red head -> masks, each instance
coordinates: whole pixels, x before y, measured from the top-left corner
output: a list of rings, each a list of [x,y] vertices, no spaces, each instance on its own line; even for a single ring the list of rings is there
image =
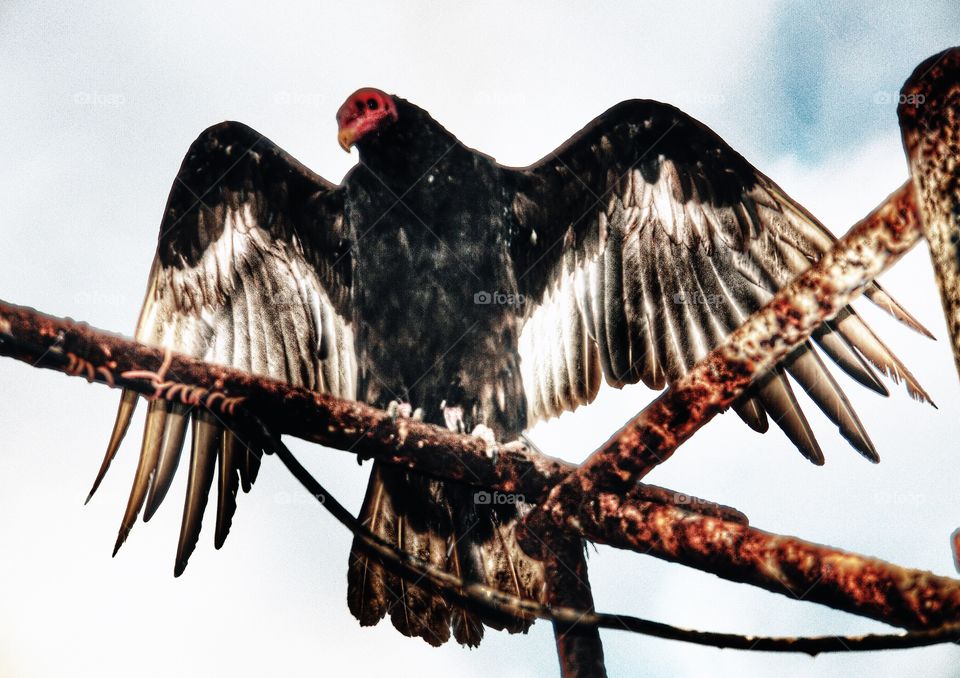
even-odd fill
[[[338,140],[342,148],[348,152],[352,146],[369,134],[380,131],[384,126],[396,122],[398,117],[396,105],[392,97],[384,92],[374,88],[362,88],[351,94],[337,112],[338,131]]]

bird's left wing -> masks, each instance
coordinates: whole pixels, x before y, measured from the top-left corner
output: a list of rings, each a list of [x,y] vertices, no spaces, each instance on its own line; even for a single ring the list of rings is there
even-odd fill
[[[135,336],[141,342],[349,399],[356,397],[356,362],[350,318],[351,264],[340,191],[251,128],[236,122],[226,122],[207,129],[190,147],[171,190],[161,225],[157,251]],[[198,411],[188,405],[160,399],[149,402],[140,458],[114,552],[122,545],[144,505],[144,520],[149,520],[162,502],[173,480],[191,418],[193,426],[186,497],[174,571],[179,576],[195,546],[216,466],[218,495],[214,545],[219,548],[229,532],[239,486],[248,492],[257,474],[261,450],[251,446],[211,411]],[[105,458],[90,494],[97,489],[129,425],[138,396],[125,391]]]
[[[602,375],[613,387],[640,381],[656,389],[680,377],[785,284],[831,248],[836,239],[813,217],[708,128],[670,105],[638,99],[613,107],[540,163],[509,173],[514,183],[512,249],[519,289],[526,299],[520,344],[521,366],[530,423],[588,403],[595,397]],[[769,414],[807,458],[822,464],[823,454],[796,400],[787,374],[804,389],[858,451],[874,460],[877,454],[851,405],[814,348],[814,342],[852,377],[878,392],[887,393],[870,366],[907,383],[912,396],[928,398],[911,374],[850,307],[770,374],[757,382],[734,409],[754,430],[766,431]],[[873,301],[915,330],[927,332],[875,283],[865,293]]]

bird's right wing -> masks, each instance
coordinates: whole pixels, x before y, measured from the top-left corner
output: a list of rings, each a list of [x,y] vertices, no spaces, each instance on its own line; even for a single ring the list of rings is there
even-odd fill
[[[834,246],[835,238],[810,214],[710,129],[672,106],[653,101],[634,100],[616,105],[539,163],[509,174],[519,187],[512,204],[517,227],[512,242],[519,291],[526,297],[519,348],[530,423],[593,401],[602,376],[614,388],[640,381],[657,390],[681,377],[778,291]],[[844,393],[819,356],[815,343],[852,377],[875,391],[886,392],[870,365],[905,383],[913,397],[928,401],[927,394],[902,363],[849,306],[773,370],[757,380],[733,408],[756,431],[768,430],[768,415],[807,458],[823,464],[823,454],[790,385],[788,374],[803,388],[859,452],[876,461],[876,450]],[[899,320],[921,333],[929,333],[874,282],[864,294]]]
[[[350,318],[351,264],[340,191],[255,131],[239,123],[229,121],[205,130],[190,148],[173,185],[161,225],[157,251],[136,333],[137,341],[353,400],[356,389],[356,362]],[[215,545],[219,549],[228,534],[240,486],[248,492],[257,474],[261,449],[253,448],[212,413],[161,399],[150,401],[138,466],[114,552],[121,546],[145,504],[144,520],[150,520],[169,490],[186,436],[188,420],[193,420],[188,482],[175,568],[179,576],[196,544],[216,465],[218,492]],[[114,430],[90,496],[96,491],[122,441],[137,402],[137,393],[123,393]]]

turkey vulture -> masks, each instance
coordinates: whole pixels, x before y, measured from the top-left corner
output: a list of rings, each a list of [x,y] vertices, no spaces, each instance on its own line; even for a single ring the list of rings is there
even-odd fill
[[[680,376],[777,290],[832,247],[835,239],[819,222],[707,127],[672,106],[644,99],[617,104],[539,162],[524,168],[507,167],[464,145],[425,111],[405,100],[368,87],[351,95],[337,113],[340,145],[359,149],[360,161],[338,186],[324,180],[259,133],[234,121],[204,130],[187,152],[168,199],[136,338],[143,342],[385,409],[497,440],[513,439],[533,423],[592,402],[603,379],[615,387],[641,382],[656,390]],[[481,503],[467,487],[374,462],[360,517],[377,535],[454,574],[527,598],[542,599],[543,570],[517,547],[513,530],[524,503]],[[865,386],[886,396],[876,370],[905,383],[915,399],[929,400],[919,383],[850,307],[756,383],[733,408],[749,427],[764,433],[771,417],[806,458],[820,465],[824,458],[788,379],[801,386],[858,452],[876,462],[876,448],[820,354]],[[170,486],[192,420],[188,483],[174,573],[179,576],[196,544],[210,487],[218,484],[214,546],[221,547],[229,531],[239,487],[248,492],[258,473],[260,453],[210,413],[163,400],[150,401],[139,462],[116,544],[120,548],[140,511],[150,520]],[[363,625],[375,624],[388,614],[399,631],[440,645],[452,636],[468,646],[480,642],[484,625],[522,632],[529,623],[459,609],[432,592],[393,576],[354,545],[348,568],[348,606]],[[138,395],[126,391],[93,492],[99,486],[131,420]],[[875,283],[865,292],[871,301],[918,332],[929,333]]]

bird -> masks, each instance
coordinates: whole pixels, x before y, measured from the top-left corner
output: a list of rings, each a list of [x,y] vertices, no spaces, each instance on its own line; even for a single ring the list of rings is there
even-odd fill
[[[603,381],[616,388],[639,383],[658,390],[679,378],[789,281],[819,259],[837,240],[824,225],[704,124],[669,104],[636,98],[611,107],[542,159],[524,167],[507,166],[461,142],[425,110],[400,97],[368,86],[351,94],[336,113],[339,145],[360,158],[337,185],[325,180],[254,129],[232,120],[209,127],[190,145],[168,196],[135,338],[143,343],[388,410],[395,417],[410,417],[483,438],[494,453],[496,441],[516,439],[536,423],[592,403]],[[546,572],[517,545],[515,527],[530,506],[522,497],[491,500],[468,487],[374,461],[359,518],[375,535],[445,571],[523,598],[543,601]],[[771,419],[807,460],[822,465],[825,456],[793,391],[798,384],[855,450],[872,462],[880,460],[875,446],[824,358],[865,387],[886,397],[882,375],[904,384],[913,399],[933,402],[917,380],[852,307],[847,307],[774,368],[759,376],[731,408],[753,431],[767,432]],[[235,514],[238,490],[251,491],[264,450],[213,413],[161,398],[149,400],[140,456],[113,555],[122,546],[141,511],[148,522],[168,493],[192,422],[187,488],[173,574],[181,575],[198,541],[204,511],[216,477],[215,548],[223,546]],[[400,632],[438,646],[452,638],[466,646],[479,645],[486,627],[524,633],[531,622],[456,607],[435,592],[388,572],[355,541],[348,562],[347,605],[362,626],[389,618]],[[99,487],[133,417],[139,395],[124,391],[106,453],[89,496]],[[875,281],[864,290],[869,300],[912,330],[933,336]]]

